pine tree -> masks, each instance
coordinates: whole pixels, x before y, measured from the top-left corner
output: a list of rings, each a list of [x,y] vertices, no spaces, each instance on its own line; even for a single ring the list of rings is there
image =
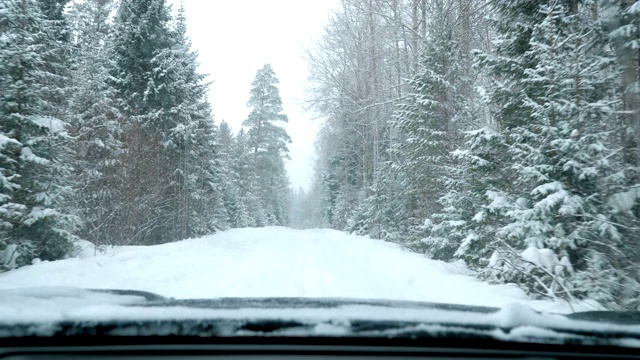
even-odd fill
[[[114,29],[114,44],[115,66],[111,71],[115,81],[114,86],[118,91],[122,104],[128,115],[133,116],[145,115],[149,116],[160,107],[161,99],[149,92],[150,88],[149,78],[154,72],[154,59],[158,54],[171,48],[170,14],[164,0],[147,0],[137,1],[127,0],[120,3]]]
[[[451,154],[457,147],[461,137],[459,119],[462,109],[461,88],[468,82],[458,64],[459,54],[457,35],[454,31],[452,15],[447,13],[441,4],[437,5],[430,29],[430,33],[421,52],[421,59],[418,72],[409,82],[410,91],[405,100],[396,111],[394,124],[401,140],[392,151],[397,156],[396,167],[405,177],[402,195],[406,200],[408,208],[410,227],[408,234],[408,242],[425,249],[437,259],[450,259],[457,246],[454,239],[429,229],[431,225],[446,226],[441,222],[447,219],[434,219],[443,209],[439,200],[446,194],[447,182],[453,175],[452,170],[453,164]]]
[[[19,220],[26,209],[24,205],[13,201],[12,195],[21,188],[17,180],[16,167],[17,161],[13,159],[14,154],[18,153],[21,145],[18,141],[5,135],[0,132],[0,254],[4,255],[0,262],[0,272],[6,271],[16,266],[16,258],[14,254],[18,247],[19,243],[14,239],[8,238],[15,223]]]
[[[260,185],[255,188],[260,190],[259,195],[265,214],[266,223],[261,225],[284,225],[288,223],[288,213],[290,198],[289,182],[284,165],[284,160],[289,158],[287,145],[292,141],[286,131],[280,124],[288,121],[287,115],[283,114],[282,103],[277,86],[279,82],[270,64],[267,64],[257,72],[250,91],[250,97],[247,104],[251,111],[247,119],[243,122],[243,126],[247,128],[248,141],[253,155],[253,166],[257,173],[257,180]]]
[[[114,66],[111,72],[122,118],[124,154],[120,157],[122,182],[119,201],[123,205],[116,220],[123,230],[119,237],[141,243],[160,243],[208,233],[227,228],[229,220],[223,202],[216,135],[217,129],[211,117],[210,107],[206,99],[208,87],[197,68],[197,54],[190,50],[190,42],[186,35],[186,19],[182,8],[173,22],[164,0],[140,1],[123,1],[119,8],[114,34]]]
[[[113,65],[111,61],[112,45],[110,16],[115,6],[113,1],[97,0],[86,0],[74,4],[70,13],[70,20],[74,41],[73,66],[70,86],[73,88],[69,100],[70,113],[77,114],[71,122],[69,132],[74,138],[74,178],[76,186],[76,206],[84,224],[81,237],[97,245],[112,243],[111,232],[113,231],[111,218],[121,205],[117,201],[117,191],[119,159],[123,150],[121,139],[120,115],[115,103],[116,99],[115,89],[109,85],[109,69]]]
[[[175,164],[173,157],[168,157],[163,145],[170,125],[162,101],[166,92],[159,94],[152,91],[162,84],[156,84],[158,74],[153,71],[158,65],[158,56],[166,54],[172,47],[169,11],[163,0],[150,0],[136,1],[128,0],[120,2],[114,25],[113,35],[113,65],[110,69],[110,83],[116,91],[116,103],[119,110],[122,135],[123,152],[119,159],[119,167],[116,186],[118,208],[111,216],[114,230],[111,235],[116,243],[156,244],[172,240],[179,234],[180,224],[173,218],[170,207],[174,202],[166,200],[172,191],[173,171],[167,164]]]
[[[393,171],[392,163],[388,160],[377,169],[372,186],[368,190],[368,195],[352,218],[353,225],[347,228],[348,232],[364,235],[368,235],[373,238],[399,243],[411,246],[405,237],[409,232],[407,219],[408,219],[406,198],[399,196],[405,189],[402,185],[406,182],[402,181],[403,174]]]
[[[224,207],[226,209],[228,216],[229,227],[234,228],[239,228],[251,226],[251,221],[248,217],[246,205],[241,197],[241,193],[242,179],[238,173],[239,167],[236,163],[243,157],[237,158],[233,155],[240,154],[235,152],[236,148],[236,140],[233,135],[230,126],[223,120],[219,126],[217,141],[220,147],[220,159],[221,183]]]
[[[66,181],[69,175],[69,168],[65,162],[67,158],[65,123],[58,119],[48,116],[50,109],[47,102],[49,81],[52,75],[45,57],[50,51],[56,51],[57,42],[54,36],[57,25],[42,14],[36,2],[31,0],[11,0],[0,3],[0,86],[3,90],[0,102],[0,128],[2,171],[2,193],[0,197],[2,205],[2,237],[18,251],[17,265],[29,264],[32,259],[54,260],[65,256],[70,250],[74,231],[79,223],[77,218],[69,214],[65,208],[70,190]]]
[[[323,170],[318,179],[318,187],[324,209],[322,219],[324,226],[351,232],[358,232],[363,229],[362,218],[365,209],[360,206],[366,197],[366,188],[360,190],[362,178],[359,172],[360,167],[358,153],[362,149],[353,149],[349,140],[358,137],[358,129],[351,127],[339,128],[332,126],[325,126],[319,134],[319,140],[327,143],[319,145],[328,151],[319,154],[324,157],[319,159],[317,166]]]
[[[616,117],[617,122],[609,127],[616,133],[616,145],[622,148],[622,170],[626,179],[626,188],[619,189],[609,200],[615,212],[615,222],[627,225],[619,229],[624,240],[620,250],[625,254],[624,261],[615,262],[628,264],[618,268],[624,268],[624,273],[636,279],[636,284],[640,278],[640,268],[631,264],[640,264],[640,251],[638,251],[640,240],[639,232],[635,230],[640,227],[640,191],[638,191],[640,180],[640,50],[640,44],[638,40],[640,32],[640,2],[632,0],[609,0],[604,2],[606,12],[601,21],[604,29],[609,35],[607,39],[615,50],[617,68],[621,70],[620,75],[616,82],[619,86],[617,93],[622,95],[623,112]],[[638,301],[629,301],[628,307],[637,309],[640,305]],[[627,299],[633,299],[635,295],[631,292],[620,296]]]
[[[607,15],[602,22],[604,27],[609,33],[610,43],[616,53],[616,62],[621,71],[618,81],[619,85],[619,90],[622,94],[623,107],[626,114],[620,117],[621,123],[619,127],[620,131],[618,135],[623,147],[623,159],[628,166],[627,175],[633,183],[638,183],[640,176],[640,43],[640,4],[635,0],[606,0],[604,3]],[[640,215],[640,207],[636,207],[636,216]]]
[[[219,229],[226,229],[228,225],[228,216],[223,205],[221,185],[221,175],[218,156],[219,146],[216,141],[217,129],[211,117],[211,110],[207,100],[208,84],[204,82],[205,75],[198,73],[197,53],[190,51],[191,44],[186,34],[186,19],[183,7],[180,7],[171,35],[172,47],[159,52],[152,62],[154,66],[153,77],[150,82],[149,91],[159,99],[162,122],[161,128],[168,127],[162,137],[164,144],[163,150],[173,162],[164,166],[178,166],[172,170],[172,183],[166,194],[173,202],[167,210],[174,214],[180,228],[177,238],[184,238],[212,233]]]
[[[513,129],[528,122],[531,112],[524,104],[526,96],[535,97],[534,88],[523,88],[522,80],[526,71],[536,65],[536,59],[531,57],[530,42],[533,27],[545,18],[539,10],[539,3],[522,0],[492,2],[492,24],[497,32],[493,40],[494,48],[492,52],[479,52],[476,59],[482,74],[487,80],[480,90],[483,105],[488,119],[475,129],[465,133],[463,146],[453,154],[459,166],[458,175],[453,177],[452,188],[443,201],[450,210],[443,213],[454,221],[449,229],[459,243],[454,256],[466,260],[473,268],[483,268],[491,264],[490,255],[495,248],[496,231],[510,222],[505,214],[513,209],[517,201],[527,191],[517,186],[518,177],[510,168],[513,162],[508,151],[515,140],[510,136]]]
[[[218,134],[219,130],[210,117],[203,117],[197,121],[194,134],[191,138],[191,144],[188,158],[184,160],[188,165],[185,169],[187,195],[183,198],[189,202],[184,208],[179,207],[173,211],[179,213],[183,208],[189,215],[182,215],[188,226],[186,236],[190,237],[208,235],[231,227],[231,214],[225,201],[228,173],[221,154],[223,147],[218,140]]]
[[[68,122],[73,116],[68,113],[68,99],[71,92],[69,67],[70,61],[69,56],[71,51],[70,40],[70,31],[64,14],[65,8],[69,0],[36,0],[37,3],[43,17],[47,22],[47,33],[53,46],[46,48],[41,55],[44,62],[44,67],[47,71],[41,75],[43,84],[45,85],[41,94],[43,114],[54,117],[63,121]]]
[[[519,57],[527,60],[527,65],[511,85],[521,89],[509,98],[505,92],[492,99],[518,105],[518,114],[526,114],[526,122],[511,117],[508,105],[499,111],[505,125],[500,143],[508,159],[501,161],[501,168],[510,171],[511,179],[490,193],[494,219],[490,239],[485,244],[494,252],[483,274],[493,280],[518,283],[534,296],[571,299],[577,296],[593,298],[611,304],[617,302],[610,295],[623,292],[610,285],[628,283],[613,266],[613,258],[619,261],[621,236],[607,200],[611,194],[624,186],[624,180],[620,175],[609,127],[620,103],[612,86],[617,73],[612,67],[614,60],[608,52],[598,28],[582,11],[589,10],[590,1],[580,5],[555,2],[549,5],[540,5],[537,13],[545,16],[540,22],[532,26],[525,52]],[[591,277],[594,272],[599,272],[600,282]]]
[[[260,197],[260,184],[255,166],[253,149],[250,147],[246,133],[241,129],[235,138],[234,144],[231,150],[233,160],[232,169],[234,180],[238,190],[238,201],[234,207],[233,214],[233,221],[236,227],[248,227],[263,226],[267,225],[265,210],[262,205]]]

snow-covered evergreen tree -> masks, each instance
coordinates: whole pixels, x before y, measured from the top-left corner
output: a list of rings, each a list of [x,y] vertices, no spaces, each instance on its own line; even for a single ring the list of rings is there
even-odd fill
[[[454,165],[451,153],[459,147],[463,103],[462,88],[470,81],[465,76],[459,63],[462,59],[459,49],[459,39],[455,31],[453,14],[443,8],[444,4],[438,3],[435,7],[435,12],[429,28],[430,35],[425,39],[417,74],[408,82],[410,90],[405,100],[396,111],[394,124],[400,140],[392,151],[398,157],[395,166],[405,177],[402,195],[406,200],[408,208],[410,227],[406,235],[411,246],[428,252],[437,259],[450,259],[457,246],[455,237],[447,235],[447,231],[431,231],[431,226],[448,227],[447,221],[458,221],[448,218],[433,218],[444,210],[439,200],[446,195],[448,183],[454,175]]]
[[[494,253],[484,274],[495,280],[518,283],[536,296],[572,298],[576,296],[593,298],[611,304],[615,302],[610,296],[625,290],[610,286],[615,283],[623,287],[626,280],[619,278],[611,257],[618,259],[622,238],[606,200],[612,192],[624,187],[611,136],[610,121],[615,118],[620,102],[612,85],[618,72],[612,67],[615,60],[600,40],[602,36],[588,11],[593,4],[586,2],[578,6],[559,3],[539,6],[538,13],[545,17],[531,28],[530,37],[521,58],[528,61],[515,85],[522,91],[509,97],[506,93],[494,98],[518,105],[517,113],[526,115],[527,122],[514,118],[506,105],[499,113],[504,125],[502,144],[508,157],[508,171],[512,173],[510,181],[490,193],[498,216],[494,234],[488,244]],[[591,274],[600,272],[601,282],[593,281]]]
[[[407,203],[406,198],[401,195],[406,188],[402,185],[406,183],[402,178],[405,174],[394,171],[391,161],[382,164],[376,172],[372,186],[368,190],[368,195],[357,210],[353,213],[347,229],[348,232],[365,235],[369,235],[374,238],[400,243],[411,246],[406,239],[410,231],[408,222]]]
[[[67,140],[65,129],[66,125],[62,120],[48,116],[51,112],[49,100],[50,80],[58,75],[49,72],[50,64],[44,60],[46,55],[58,50],[59,43],[55,37],[59,24],[46,18],[41,11],[37,2],[32,0],[10,0],[0,3],[0,86],[2,93],[0,100],[0,125],[2,180],[0,200],[2,210],[0,223],[3,241],[16,250],[16,265],[29,264],[33,258],[52,260],[65,256],[70,250],[73,233],[78,225],[78,219],[68,213],[65,208],[70,190],[68,183],[69,175]]]
[[[222,202],[221,179],[221,170],[218,157],[219,147],[216,141],[217,129],[211,116],[211,110],[207,100],[208,84],[204,82],[205,75],[198,73],[197,53],[190,51],[191,44],[186,34],[186,18],[182,6],[178,12],[174,27],[171,32],[172,47],[159,52],[152,62],[154,66],[153,77],[150,82],[148,91],[158,97],[162,112],[159,116],[169,129],[164,130],[162,124],[164,150],[171,163],[164,166],[172,167],[172,183],[167,196],[171,198],[173,203],[169,210],[179,224],[178,238],[183,238],[211,233],[228,227],[228,216]]]
[[[603,27],[609,34],[610,43],[616,53],[616,63],[621,72],[618,80],[619,90],[622,95],[623,107],[625,114],[619,117],[621,122],[618,127],[619,131],[618,135],[623,149],[623,159],[628,168],[627,175],[634,183],[640,182],[640,49],[640,3],[636,0],[603,0],[606,14],[602,20]]]
[[[458,245],[453,256],[466,260],[472,267],[484,267],[488,265],[498,229],[510,222],[504,215],[516,205],[516,201],[525,190],[516,185],[518,177],[510,168],[512,161],[508,152],[513,141],[510,135],[512,129],[528,122],[531,110],[523,105],[526,97],[536,95],[526,93],[522,83],[526,69],[533,67],[537,63],[530,56],[530,40],[533,27],[545,17],[539,10],[539,3],[522,0],[492,2],[491,23],[496,31],[493,50],[477,53],[477,61],[481,70],[480,75],[488,79],[480,88],[483,110],[477,112],[488,119],[477,123],[477,128],[465,133],[463,146],[453,154],[458,167],[458,176],[453,177],[450,191],[442,200],[445,204],[444,216],[450,217],[451,226],[446,229],[453,233]]]
[[[77,211],[83,220],[84,226],[80,236],[98,245],[112,242],[110,234],[114,230],[110,219],[120,206],[117,200],[117,189],[119,158],[122,154],[120,115],[115,103],[116,97],[114,88],[108,84],[112,45],[110,16],[115,7],[114,1],[96,0],[85,0],[74,4],[70,12],[71,31],[74,45],[72,74],[70,84],[73,90],[70,94],[69,109],[75,116],[71,121],[69,132],[74,139],[74,178],[77,190],[75,195]]]
[[[41,57],[44,62],[47,71],[41,75],[43,85],[45,85],[41,93],[42,107],[43,114],[54,117],[63,121],[68,122],[74,116],[68,113],[68,99],[71,92],[69,66],[70,42],[69,29],[64,12],[69,0],[36,0],[37,4],[41,11],[43,17],[48,23],[46,31],[52,42],[52,46],[42,49]]]
[[[247,206],[241,196],[245,182],[240,176],[238,172],[241,167],[238,163],[243,159],[242,154],[246,151],[241,151],[237,148],[236,141],[229,125],[223,120],[220,124],[217,139],[220,148],[220,152],[219,156],[220,162],[221,181],[220,185],[222,189],[224,207],[228,215],[228,225],[232,228],[238,228],[247,227],[252,225],[252,221],[249,216]],[[244,133],[241,135],[241,141],[244,141]]]
[[[258,225],[285,225],[289,223],[288,215],[290,200],[290,193],[289,182],[284,165],[284,160],[289,158],[287,145],[292,141],[281,123],[289,122],[287,116],[283,113],[282,102],[277,85],[279,82],[270,64],[265,64],[263,68],[257,71],[256,76],[251,85],[250,96],[247,104],[251,111],[247,119],[242,123],[247,130],[248,141],[253,155],[253,164],[259,184],[257,187],[266,219],[266,223]]]
[[[165,144],[168,140],[166,136],[171,126],[163,101],[167,99],[167,92],[154,93],[162,84],[156,83],[158,75],[155,71],[161,56],[165,56],[172,48],[170,13],[163,0],[150,0],[136,1],[126,0],[120,2],[114,23],[113,38],[113,65],[110,69],[110,83],[115,88],[122,132],[123,153],[119,160],[117,199],[118,207],[111,216],[114,230],[111,235],[116,243],[137,243],[154,244],[173,240],[180,228],[170,209],[172,188],[173,170],[167,164],[175,166],[175,162],[168,160]]]
[[[120,187],[118,192],[120,207],[114,220],[120,230],[119,241],[133,241],[139,243],[160,243],[213,232],[228,227],[229,218],[223,203],[222,182],[216,139],[217,128],[212,119],[210,107],[207,100],[208,84],[204,82],[205,75],[198,73],[197,54],[190,49],[191,44],[186,35],[186,21],[184,10],[180,9],[174,21],[164,0],[146,0],[142,1],[122,1],[115,21],[114,38],[114,65],[111,70],[112,83],[116,91],[122,129],[123,154],[120,158]]]
[[[234,144],[230,151],[234,160],[232,164],[232,169],[235,183],[237,187],[239,201],[235,205],[233,211],[233,221],[237,227],[246,227],[265,226],[267,223],[265,210],[262,206],[260,195],[260,186],[261,186],[255,166],[253,149],[250,145],[246,134],[242,128],[235,138]]]

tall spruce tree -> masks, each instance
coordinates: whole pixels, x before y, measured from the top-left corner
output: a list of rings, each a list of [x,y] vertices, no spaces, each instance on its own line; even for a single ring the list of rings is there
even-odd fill
[[[2,158],[1,211],[2,235],[3,241],[13,246],[17,260],[11,262],[17,265],[29,264],[34,257],[46,260],[60,259],[70,251],[74,231],[79,223],[77,218],[69,214],[65,208],[70,190],[68,183],[69,170],[66,143],[65,123],[61,120],[50,116],[51,110],[48,100],[49,80],[57,75],[49,72],[51,68],[45,58],[49,53],[58,51],[60,46],[55,36],[58,24],[46,18],[41,11],[37,2],[32,0],[8,0],[0,3],[0,86],[3,90],[0,102],[0,133]]]
[[[217,143],[217,129],[211,116],[211,110],[207,100],[208,84],[204,81],[206,76],[198,72],[197,54],[191,50],[191,43],[186,34],[187,27],[184,8],[180,7],[171,32],[171,47],[158,53],[152,62],[154,66],[153,77],[150,82],[149,91],[157,95],[160,105],[163,146],[162,150],[171,161],[164,165],[172,170],[172,183],[166,194],[166,199],[171,199],[168,211],[178,223],[176,238],[184,238],[212,233],[219,229],[226,229],[228,225],[228,216],[223,204],[221,184],[221,168],[219,162],[219,147]],[[168,129],[164,130],[165,122]]]
[[[250,219],[246,204],[242,196],[246,179],[242,178],[239,172],[245,166],[240,164],[244,157],[245,150],[240,150],[236,144],[237,140],[233,136],[230,126],[223,120],[219,126],[218,136],[217,140],[220,147],[220,166],[221,176],[223,180],[221,183],[224,206],[228,215],[229,227],[234,228],[248,227],[252,224],[252,220]]]
[[[258,179],[258,174],[255,168],[254,153],[248,142],[248,137],[242,128],[236,136],[231,152],[234,159],[232,166],[234,174],[237,178],[237,183],[240,200],[240,206],[237,217],[237,223],[252,227],[259,226],[264,226],[267,224],[265,210],[262,206],[260,195],[260,183]]]
[[[119,101],[123,134],[124,153],[121,157],[121,185],[119,202],[123,205],[116,220],[122,230],[119,239],[149,244],[160,243],[211,232],[228,227],[228,216],[222,204],[216,140],[216,127],[212,120],[210,107],[206,99],[208,85],[197,69],[197,54],[190,50],[190,42],[186,35],[186,20],[182,8],[174,22],[164,0],[140,1],[124,1],[120,4],[114,34],[114,52],[115,64],[111,72]]]
[[[495,1],[491,3],[493,14],[491,22],[496,31],[493,41],[494,47],[493,51],[477,53],[477,60],[482,75],[488,80],[481,89],[483,106],[488,114],[488,120],[475,129],[466,133],[463,147],[453,154],[465,175],[458,178],[457,183],[459,187],[444,198],[453,201],[456,192],[464,202],[458,210],[458,214],[463,216],[464,226],[454,230],[461,242],[453,255],[468,261],[474,267],[483,268],[493,264],[488,257],[495,248],[490,248],[490,244],[495,244],[497,230],[510,223],[505,214],[516,206],[517,199],[527,191],[517,186],[518,177],[510,168],[512,162],[508,150],[515,140],[511,135],[513,129],[528,122],[532,110],[523,105],[527,96],[536,97],[536,93],[526,93],[537,89],[524,87],[521,81],[525,76],[525,71],[536,66],[536,59],[532,57],[530,40],[534,26],[543,20],[545,15],[539,11],[539,3],[522,0],[514,1]]]
[[[609,40],[616,53],[616,62],[621,71],[618,81],[620,91],[623,95],[622,99],[625,115],[620,117],[621,122],[618,135],[623,146],[624,161],[628,166],[628,175],[632,182],[638,183],[640,178],[640,40],[640,5],[637,0],[605,0],[604,4],[608,14],[602,21],[605,29],[609,34]],[[636,215],[640,214],[640,205],[636,209]]]
[[[458,63],[461,59],[452,16],[439,3],[423,48],[418,72],[409,83],[410,91],[396,113],[394,124],[402,141],[398,142],[393,151],[397,156],[396,166],[406,177],[404,190],[401,195],[406,199],[411,230],[407,234],[414,245],[425,249],[438,259],[450,259],[455,249],[455,242],[453,238],[437,231],[431,232],[430,225],[440,221],[431,217],[441,212],[442,208],[439,200],[446,192],[447,181],[452,177],[452,159],[450,154],[457,148],[461,136],[457,120],[462,111],[461,87],[466,80]]]
[[[44,18],[47,22],[47,32],[52,42],[52,46],[48,47],[41,55],[44,62],[43,66],[46,70],[42,77],[43,84],[46,85],[43,89],[41,96],[43,103],[43,113],[67,122],[73,117],[68,111],[68,100],[71,92],[70,75],[69,69],[71,48],[70,43],[70,31],[64,11],[70,0],[37,0],[38,5]]]
[[[113,0],[84,0],[73,5],[69,14],[73,42],[72,65],[70,86],[74,89],[69,96],[69,109],[75,116],[71,121],[69,132],[74,138],[74,181],[77,189],[75,199],[77,211],[82,218],[84,225],[80,236],[98,245],[112,243],[111,235],[114,230],[112,217],[121,205],[117,200],[119,160],[123,150],[121,135],[120,113],[116,105],[116,91],[109,83],[109,70],[113,65],[111,58],[112,50],[112,25],[110,18],[115,6]]]
[[[168,234],[176,235],[176,222],[170,216],[169,202],[166,197],[171,188],[172,172],[168,167],[163,147],[164,135],[170,126],[162,107],[163,96],[154,92],[160,84],[155,84],[156,77],[155,68],[160,54],[164,54],[172,48],[169,10],[163,0],[151,0],[135,1],[127,0],[121,2],[116,16],[113,35],[114,41],[113,53],[114,65],[110,71],[112,85],[116,91],[117,103],[121,116],[123,153],[119,160],[120,164],[117,183],[118,209],[112,217],[114,223],[113,242],[120,243],[154,244],[169,241]]]

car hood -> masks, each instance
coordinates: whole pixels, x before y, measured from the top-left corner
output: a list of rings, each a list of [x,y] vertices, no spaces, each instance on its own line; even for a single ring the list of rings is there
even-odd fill
[[[168,336],[229,337],[233,336],[354,337],[410,338],[435,337],[485,338],[504,341],[559,343],[601,344],[640,347],[640,315],[636,312],[589,312],[566,315],[538,312],[523,305],[515,304],[499,308],[421,302],[327,298],[246,298],[174,299],[147,292],[128,290],[99,290],[68,288],[30,288],[0,291],[0,337],[27,337],[68,336],[93,334],[103,336]]]

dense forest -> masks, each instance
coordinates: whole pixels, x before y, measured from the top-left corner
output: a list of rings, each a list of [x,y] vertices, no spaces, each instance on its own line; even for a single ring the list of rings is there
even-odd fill
[[[287,224],[290,198],[288,178],[284,168],[289,137],[280,125],[288,120],[283,113],[277,78],[269,64],[257,71],[246,105],[251,111],[240,132],[234,135],[226,122],[216,125],[212,118],[205,75],[198,72],[197,54],[190,49],[184,9],[172,11],[163,0],[86,0],[73,2],[57,0],[1,0],[0,6],[0,264],[5,270],[31,263],[33,259],[52,260],[68,256],[76,239],[88,240],[97,245],[153,245],[212,233],[229,228]]]
[[[340,8],[335,10],[317,47],[306,51],[311,70],[308,107],[326,121],[317,140],[317,163],[313,189],[295,193],[294,225],[300,227],[330,227],[399,243],[413,250],[444,261],[463,260],[484,280],[518,284],[535,298],[594,299],[613,308],[639,309],[640,301],[640,2],[633,0],[342,0]]]
[[[213,233],[230,228],[287,225],[304,228],[327,227],[396,243],[436,260],[465,262],[483,281],[517,284],[533,297],[569,300],[592,299],[611,309],[640,309],[640,0],[341,0],[326,24],[321,40],[305,52],[310,69],[307,109],[324,121],[316,141],[317,157],[312,188],[292,192],[285,169],[290,141],[275,73],[269,64],[258,70],[247,97],[250,113],[236,134],[226,122],[215,123],[208,99],[208,87],[188,38],[185,10],[170,8],[164,0],[0,0],[0,271],[70,255],[78,238],[99,245],[154,245]]]

